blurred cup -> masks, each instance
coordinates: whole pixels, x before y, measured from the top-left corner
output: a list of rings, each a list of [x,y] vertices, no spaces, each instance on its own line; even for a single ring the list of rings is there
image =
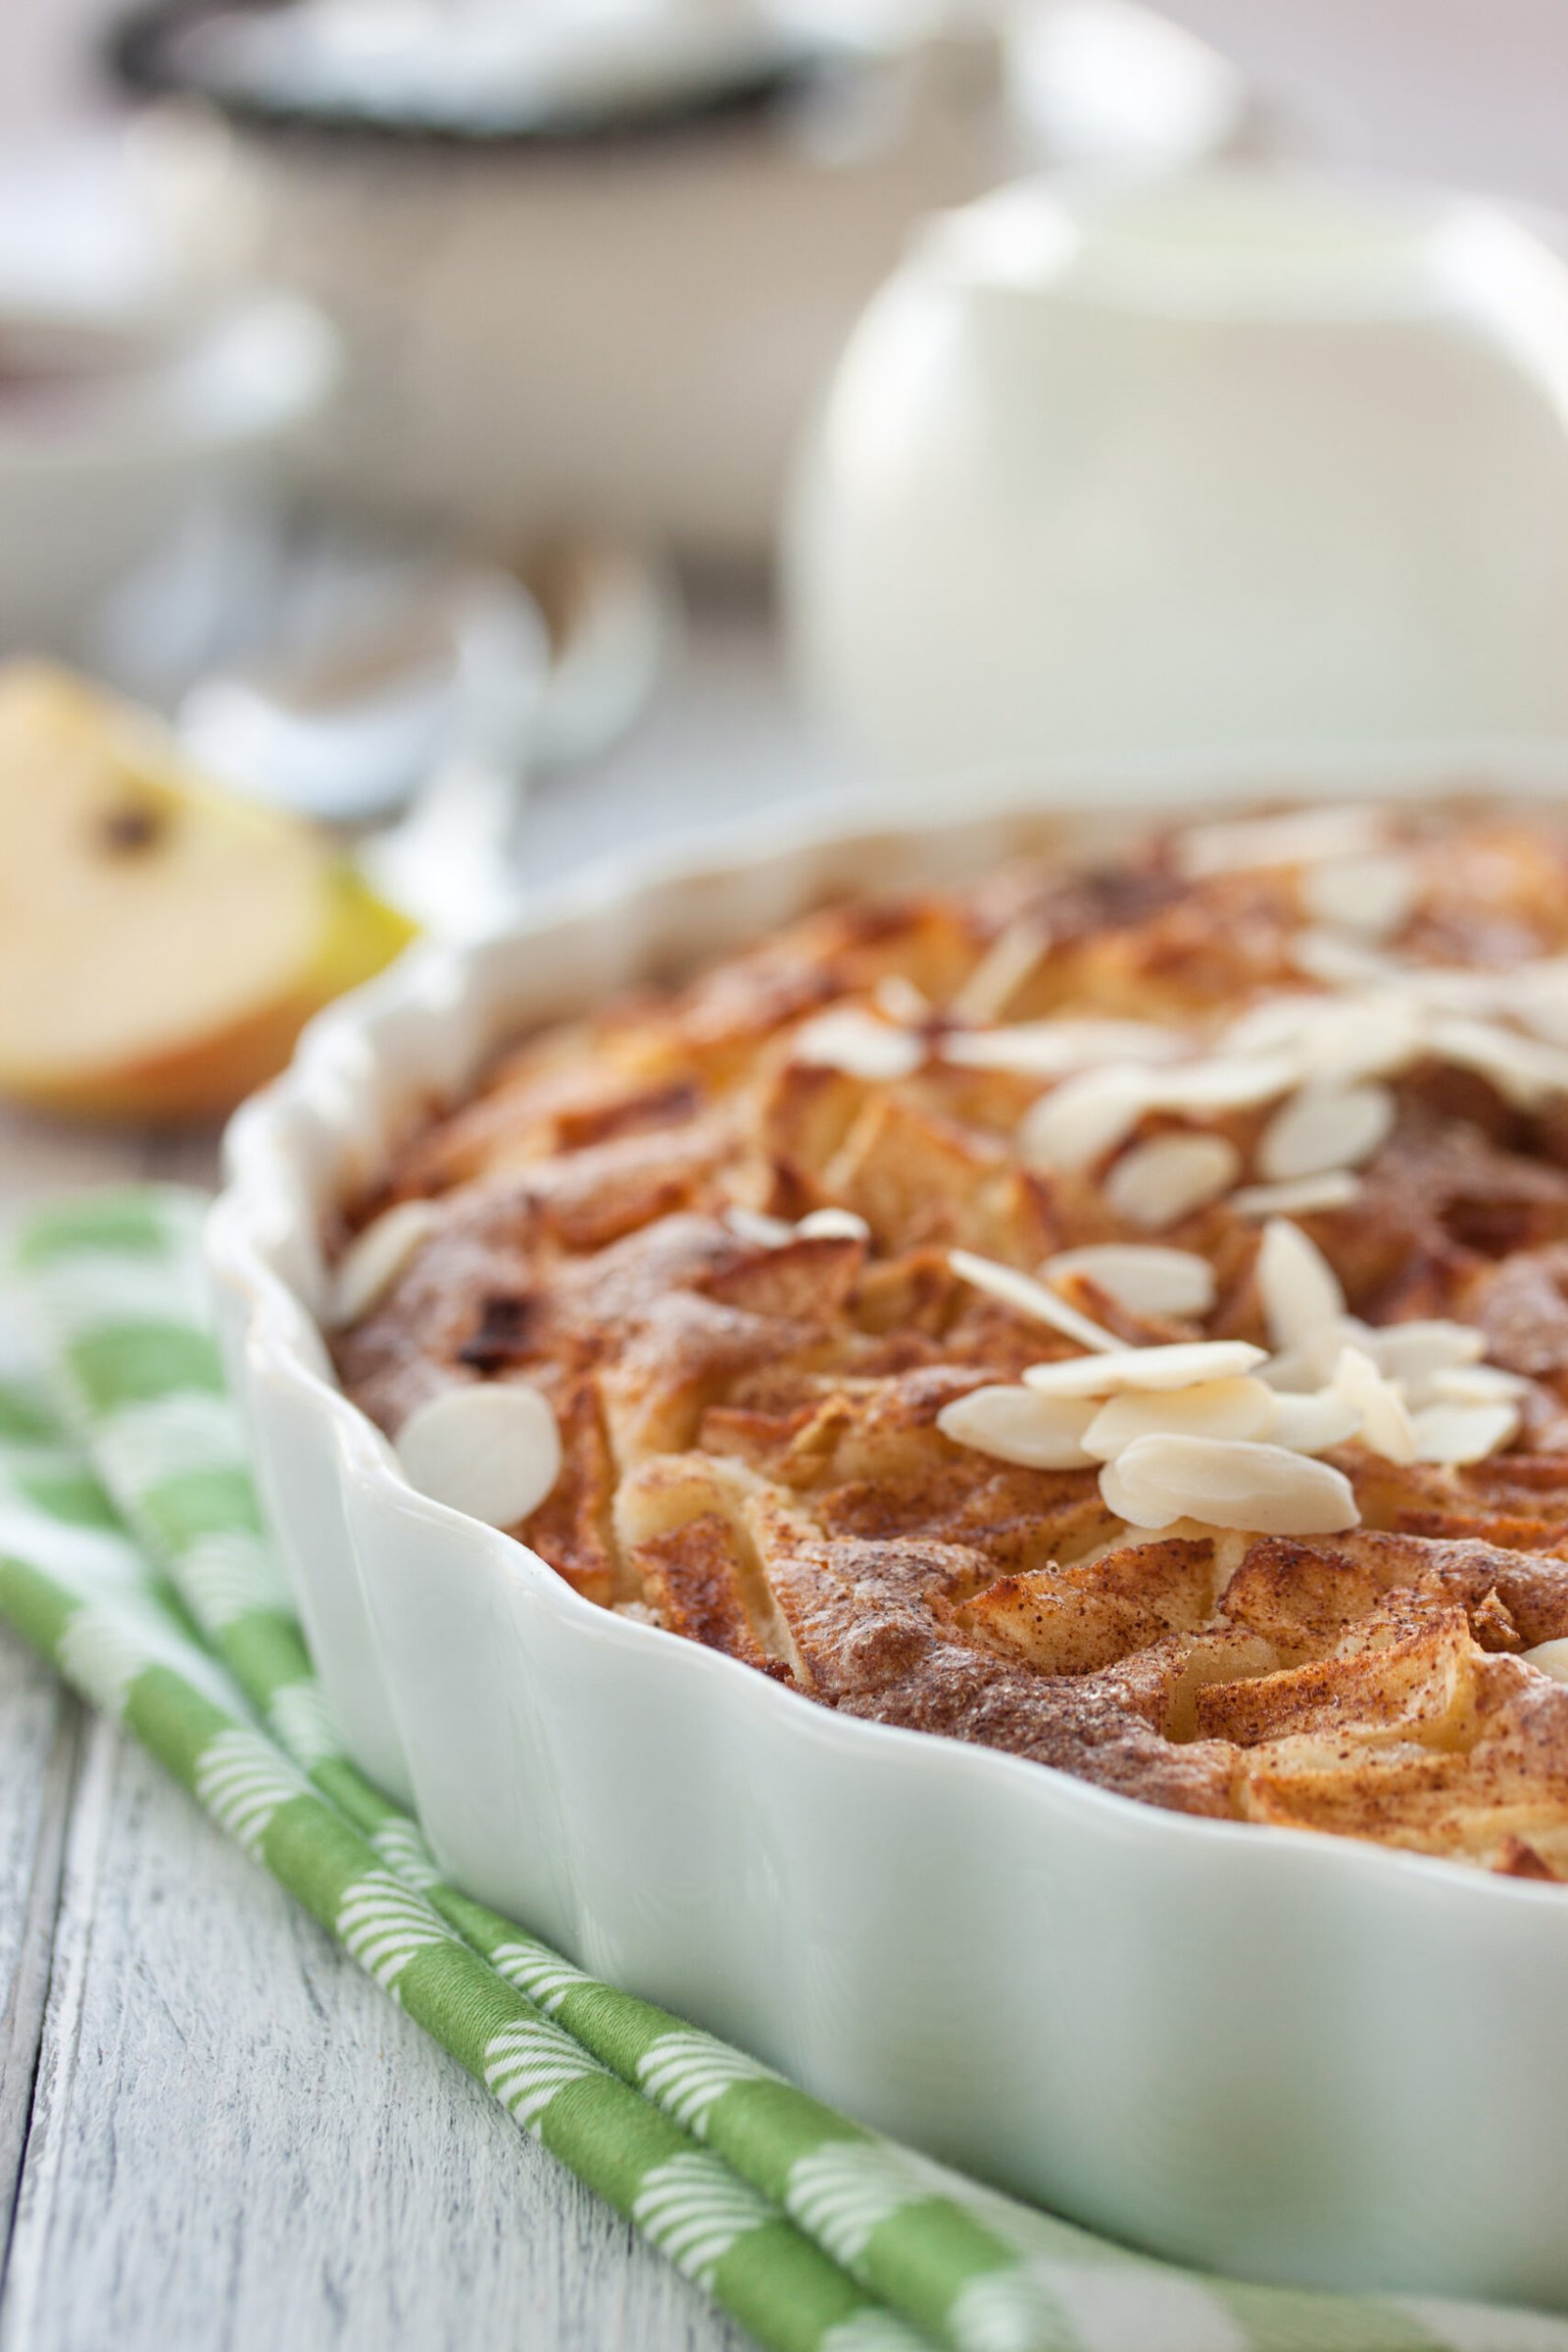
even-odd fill
[[[1228,166],[1156,182],[1096,179],[1021,183],[931,223],[859,321],[797,471],[784,565],[795,650],[808,694],[860,759],[903,774],[1060,756],[1304,748],[1568,732],[1568,268],[1544,239],[1494,206],[1417,187]]]

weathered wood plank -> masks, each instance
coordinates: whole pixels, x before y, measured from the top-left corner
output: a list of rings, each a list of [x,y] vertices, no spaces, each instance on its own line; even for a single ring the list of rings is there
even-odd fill
[[[80,1715],[49,1671],[20,1642],[0,1631],[0,2290],[7,2275],[14,2207],[25,2152],[53,1954],[54,1917],[77,1757]],[[13,1111],[0,1112],[0,1216],[7,1219],[31,1200],[134,1173],[142,1163],[145,1149],[136,1135],[112,1135]],[[11,1341],[0,1333],[0,1363],[10,1359]]]
[[[238,2352],[380,2352],[392,2343],[440,2352],[480,2343],[612,2352],[738,2352],[743,2338],[514,2125],[122,1737],[100,1719],[90,1724],[68,1844],[43,2043],[0,2329],[2,2352],[166,2352],[171,2345]]]
[[[0,1636],[0,2286],[7,2267],[12,2216],[27,2134],[52,1956],[54,1920],[76,1751],[78,1714],[43,1664],[10,1636]]]

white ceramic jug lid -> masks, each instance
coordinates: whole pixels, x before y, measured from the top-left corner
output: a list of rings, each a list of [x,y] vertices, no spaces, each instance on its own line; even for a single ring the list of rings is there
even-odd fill
[[[1489,251],[1525,241],[1518,225],[1480,202],[1413,184],[1292,170],[1217,165],[1177,175],[1150,177],[1092,172],[1016,183],[933,224],[928,252],[938,266],[979,285],[1049,290],[1130,308],[1206,316],[1374,316],[1425,306],[1483,238]]]

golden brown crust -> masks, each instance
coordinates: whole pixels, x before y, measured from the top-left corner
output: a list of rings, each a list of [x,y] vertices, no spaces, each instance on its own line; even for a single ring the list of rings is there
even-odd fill
[[[1020,1468],[952,1442],[936,1425],[945,1404],[1072,1348],[953,1273],[955,1246],[1029,1270],[1059,1248],[1150,1237],[1209,1258],[1218,1298],[1201,1326],[1135,1314],[1087,1280],[1064,1295],[1128,1344],[1265,1335],[1255,1273],[1258,1226],[1221,1198],[1152,1237],[1122,1224],[1106,1201],[1107,1158],[1080,1171],[1025,1165],[1017,1136],[1042,1078],[941,1058],[952,1004],[1008,927],[1035,926],[1051,944],[1007,990],[1008,1024],[1065,1015],[1212,1025],[1276,991],[1299,991],[1300,874],[1282,864],[1184,880],[1169,843],[1089,877],[1012,870],[968,893],[831,908],[667,995],[650,995],[511,1050],[467,1102],[425,1125],[353,1221],[413,1194],[440,1201],[437,1232],[337,1350],[345,1388],[388,1431],[451,1381],[525,1379],[556,1407],[566,1463],[552,1496],[518,1532],[588,1596],[707,1643],[851,1714],[1000,1747],[1165,1807],[1365,1838],[1523,1877],[1568,1878],[1568,1692],[1523,1654],[1568,1635],[1568,1115],[1560,1099],[1523,1105],[1473,1069],[1419,1059],[1395,1082],[1398,1117],[1350,1204],[1299,1216],[1372,1325],[1437,1316],[1474,1322],[1494,1362],[1528,1379],[1517,1438],[1475,1465],[1396,1464],[1350,1444],[1329,1457],[1352,1480],[1362,1525],[1308,1542],[1186,1528],[1148,1537],[1110,1515],[1092,1471]],[[1415,961],[1503,966],[1568,950],[1568,837],[1545,826],[1488,815],[1450,834],[1415,822],[1401,848],[1422,881],[1398,950]],[[801,1024],[890,980],[908,984],[896,1015],[920,1048],[907,1071],[868,1076],[803,1057]],[[1267,1106],[1148,1114],[1139,1140],[1200,1124],[1232,1141],[1251,1181]],[[734,1207],[795,1222],[829,1204],[863,1219],[866,1232],[760,1237]]]

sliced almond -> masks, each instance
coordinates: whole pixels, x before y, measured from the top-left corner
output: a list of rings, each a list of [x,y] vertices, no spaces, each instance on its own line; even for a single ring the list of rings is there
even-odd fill
[[[1568,1049],[1568,990],[1563,997],[1532,1003],[1522,1009],[1519,1016],[1531,1033],[1544,1042],[1558,1048]]]
[[[1402,1070],[1421,1053],[1424,1017],[1418,1006],[1388,995],[1361,995],[1352,1003],[1337,995],[1291,995],[1265,1000],[1230,1024],[1219,1040],[1222,1051],[1248,1054],[1278,1051],[1294,1053],[1317,1082],[1343,1084]]]
[[[795,1238],[796,1228],[789,1222],[742,1204],[731,1204],[724,1212],[724,1221],[737,1238],[756,1248],[772,1249],[782,1247]]]
[[[1098,1409],[1092,1400],[1038,1396],[1022,1386],[985,1386],[946,1405],[937,1416],[937,1428],[952,1441],[1000,1459],[1025,1467],[1057,1470],[1087,1466],[1092,1457],[1084,1451],[1080,1439]]]
[[[1425,1405],[1412,1415],[1417,1460],[1456,1465],[1478,1462],[1509,1444],[1518,1432],[1520,1418],[1518,1406],[1510,1400],[1471,1403],[1440,1401]]]
[[[1031,1165],[1070,1172],[1086,1169],[1125,1140],[1143,1115],[1147,1104],[1148,1072],[1129,1063],[1085,1069],[1068,1077],[1030,1107],[1019,1126],[1017,1142],[1021,1154]]]
[[[560,1473],[563,1455],[557,1421],[549,1401],[535,1388],[512,1382],[448,1388],[416,1407],[397,1432],[395,1449],[410,1483],[427,1496],[492,1526],[505,1529],[528,1517],[549,1494]]]
[[[1106,1397],[1129,1391],[1173,1391],[1251,1373],[1264,1359],[1264,1350],[1243,1341],[1182,1343],[1140,1348],[1121,1348],[1113,1355],[1074,1358],[1029,1366],[1022,1375],[1025,1383],[1037,1393]]]
[[[1518,1654],[1522,1662],[1560,1682],[1568,1683],[1568,1639],[1558,1638],[1544,1642]]]
[[[1101,1471],[1100,1490],[1108,1508],[1127,1523],[1144,1528],[1162,1527],[1176,1519],[1191,1518],[1207,1525],[1260,1534],[1306,1535],[1337,1533],[1358,1524],[1359,1514],[1349,1480],[1333,1467],[1276,1445],[1190,1436],[1150,1435],[1139,1439]]]
[[[421,1198],[396,1203],[362,1230],[351,1242],[335,1269],[326,1320],[330,1328],[345,1329],[360,1323],[392,1289],[438,1225],[441,1216],[435,1202]]]
[[[1485,1352],[1485,1338],[1471,1326],[1442,1318],[1414,1320],[1365,1329],[1356,1341],[1386,1377],[1399,1382],[1409,1402],[1421,1404],[1431,1400],[1438,1372],[1476,1364]]]
[[[1106,1244],[1084,1247],[1055,1254],[1040,1267],[1040,1279],[1054,1286],[1083,1276],[1134,1313],[1152,1316],[1200,1317],[1215,1303],[1216,1284],[1213,1269],[1205,1258],[1193,1252],[1152,1245]]]
[[[1315,1454],[1352,1439],[1362,1426],[1359,1408],[1330,1387],[1306,1393],[1276,1393],[1277,1417],[1269,1435],[1273,1443],[1305,1454]]]
[[[1152,1231],[1166,1228],[1225,1194],[1240,1171],[1240,1154],[1226,1137],[1195,1133],[1162,1135],[1129,1151],[1110,1171],[1104,1186],[1106,1204],[1122,1219]]]
[[[1150,1082],[1149,1101],[1153,1106],[1192,1111],[1244,1107],[1278,1098],[1299,1084],[1305,1073],[1299,1051],[1278,1051],[1250,1055],[1225,1054],[1180,1063]]]
[[[1568,1049],[1568,956],[1542,959],[1512,977],[1508,993],[1509,1009],[1531,1034],[1547,1044]]]
[[[917,1027],[930,1018],[933,1008],[929,1000],[920,989],[902,974],[892,973],[878,980],[872,993],[875,1004],[886,1019],[897,1024]]]
[[[1502,1098],[1521,1109],[1532,1110],[1568,1090],[1568,1051],[1483,1020],[1442,1017],[1433,1020],[1428,1034],[1432,1050],[1452,1064],[1471,1069],[1494,1085]]]
[[[1228,1022],[1216,1040],[1217,1049],[1223,1053],[1252,1054],[1284,1048],[1311,1047],[1322,1033],[1336,1034],[1343,1024],[1345,1007],[1334,998],[1317,992],[1279,992],[1263,998]]]
[[[1084,1451],[1100,1461],[1112,1459],[1131,1444],[1148,1434],[1183,1434],[1224,1439],[1258,1439],[1271,1435],[1280,1402],[1259,1379],[1243,1376],[1205,1382],[1173,1392],[1128,1392],[1109,1399],[1099,1411],[1083,1435]]]
[[[1544,1045],[1568,1048],[1568,987],[1559,998],[1548,998],[1523,1007],[1519,1016],[1534,1037],[1540,1037]]]
[[[758,1248],[779,1249],[798,1239],[851,1239],[864,1243],[871,1239],[871,1229],[864,1218],[847,1208],[831,1205],[809,1212],[796,1224],[741,1204],[733,1204],[724,1211],[725,1221],[737,1237]]]
[[[1019,989],[1051,950],[1052,937],[1049,925],[1038,917],[1026,914],[1015,918],[992,942],[953,999],[950,1009],[955,1018],[978,1023],[998,1021]]]
[[[1173,844],[1177,864],[1186,877],[1197,879],[1226,872],[1303,864],[1360,856],[1380,848],[1388,836],[1387,812],[1371,806],[1338,806],[1295,810],[1272,816],[1216,821],[1187,830]]]
[[[1450,966],[1393,962],[1390,968],[1392,993],[1398,999],[1430,1012],[1473,1013],[1479,1017],[1507,1010],[1517,966],[1506,970],[1470,965]]]
[[[1391,851],[1378,855],[1327,860],[1311,867],[1301,875],[1297,891],[1304,914],[1334,930],[1348,931],[1371,942],[1387,940],[1401,930],[1419,900],[1421,884],[1419,870],[1411,858]]]
[[[1290,1216],[1319,1213],[1347,1206],[1358,1197],[1361,1181],[1348,1169],[1336,1169],[1280,1183],[1239,1188],[1231,1197],[1228,1205],[1238,1214],[1250,1220],[1275,1215]]]
[[[1522,1016],[1535,1036],[1558,1049],[1568,1049],[1568,1004],[1553,1003],[1534,1005]]]
[[[1394,1127],[1396,1108],[1393,1095],[1381,1084],[1371,1083],[1346,1088],[1304,1088],[1273,1117],[1258,1143],[1257,1157],[1258,1170],[1266,1180],[1280,1182],[1361,1165],[1379,1150]]]
[[[871,1239],[871,1229],[866,1220],[856,1212],[837,1205],[830,1205],[808,1212],[793,1229],[799,1237],[808,1239],[824,1238],[845,1239],[865,1243]]]
[[[1334,1269],[1318,1247],[1290,1220],[1276,1216],[1266,1224],[1259,1249],[1255,1277],[1271,1340],[1277,1349],[1289,1349],[1346,1314],[1347,1300]]]
[[[940,1042],[939,1056],[954,1065],[1001,1070],[1028,1077],[1051,1078],[1119,1062],[1158,1064],[1190,1050],[1191,1041],[1182,1033],[1151,1023],[1128,1020],[1061,1017],[975,1031],[953,1031]]]
[[[1026,1317],[1041,1322],[1091,1351],[1121,1352],[1124,1345],[1115,1336],[1058,1297],[1054,1292],[1013,1267],[962,1250],[949,1251],[949,1264],[956,1276]]]
[[[1301,1049],[1314,1084],[1339,1088],[1377,1078],[1395,1077],[1409,1068],[1427,1051],[1427,1018],[1419,1007],[1400,1001],[1355,998],[1338,1001],[1340,1016],[1334,1023],[1325,1023]]]
[[[1317,1360],[1315,1350],[1306,1346],[1276,1352],[1260,1369],[1258,1376],[1278,1394],[1289,1395],[1315,1392],[1323,1383],[1325,1375]]]
[[[1409,967],[1364,944],[1319,926],[1301,930],[1291,939],[1287,950],[1295,969],[1335,989],[1385,987],[1403,979]]]
[[[1531,1383],[1527,1378],[1494,1365],[1479,1362],[1435,1368],[1424,1384],[1432,1401],[1450,1401],[1464,1403],[1491,1403],[1523,1397],[1530,1391]]]
[[[925,1040],[856,1005],[835,1006],[806,1023],[794,1036],[791,1052],[796,1062],[836,1068],[849,1075],[872,1082],[894,1081],[909,1076],[926,1057]]]
[[[1381,1374],[1374,1360],[1359,1348],[1348,1347],[1341,1351],[1332,1386],[1335,1392],[1360,1415],[1359,1441],[1371,1450],[1396,1463],[1407,1464],[1418,1457],[1418,1437],[1398,1388]]]
[[[1291,1393],[1313,1392],[1331,1381],[1344,1348],[1348,1344],[1369,1352],[1373,1332],[1358,1318],[1346,1315],[1307,1331],[1293,1347],[1276,1352],[1262,1368],[1259,1375],[1277,1390]]]

